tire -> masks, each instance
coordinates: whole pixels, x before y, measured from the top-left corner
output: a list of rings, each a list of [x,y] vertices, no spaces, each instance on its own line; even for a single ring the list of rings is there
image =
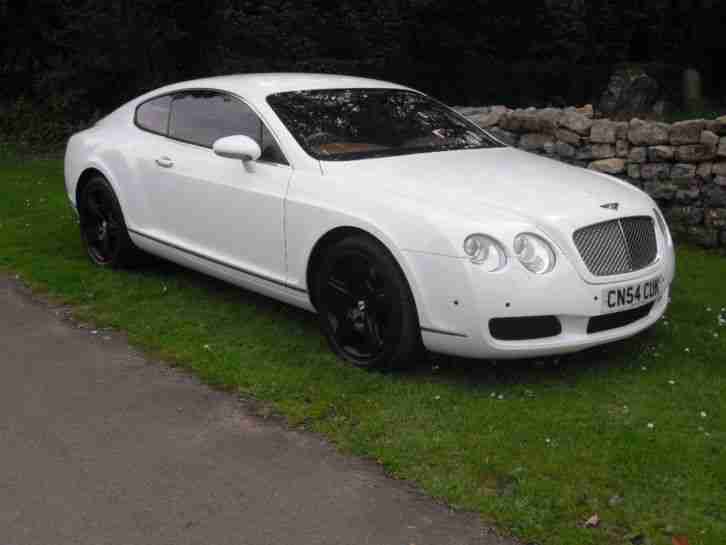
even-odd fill
[[[358,367],[384,369],[403,368],[412,366],[424,352],[416,307],[408,282],[395,259],[386,248],[367,235],[352,235],[326,248],[315,273],[313,294],[322,330],[335,354],[345,361]]]
[[[81,237],[88,255],[92,262],[98,266],[110,268],[119,268],[132,266],[138,264],[142,255],[130,239],[123,215],[117,198],[110,183],[102,175],[96,175],[84,186],[79,196],[78,208],[80,223]]]

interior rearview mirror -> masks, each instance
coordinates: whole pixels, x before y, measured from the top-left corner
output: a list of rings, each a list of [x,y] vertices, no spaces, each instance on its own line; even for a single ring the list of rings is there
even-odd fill
[[[261,155],[261,149],[258,143],[253,139],[244,135],[233,135],[217,139],[213,144],[213,149],[214,153],[220,156],[228,158],[240,159],[243,161],[253,161],[258,159]]]

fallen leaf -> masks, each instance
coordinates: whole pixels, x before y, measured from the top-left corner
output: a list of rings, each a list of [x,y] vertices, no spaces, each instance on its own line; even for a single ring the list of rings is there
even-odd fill
[[[585,523],[585,527],[588,528],[594,528],[598,526],[600,522],[600,520],[598,514],[596,513],[591,516]]]
[[[690,545],[687,536],[673,536],[672,539],[672,544],[675,545]]]

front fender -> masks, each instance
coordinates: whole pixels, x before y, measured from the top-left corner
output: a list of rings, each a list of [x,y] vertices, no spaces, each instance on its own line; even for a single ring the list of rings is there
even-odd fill
[[[285,223],[287,266],[287,283],[308,291],[307,280],[308,265],[316,245],[325,235],[338,228],[352,228],[368,233],[384,245],[397,261],[409,282],[422,324],[426,321],[425,301],[415,277],[409,258],[404,251],[405,241],[417,238],[425,241],[424,247],[446,248],[447,253],[453,251],[448,237],[430,222],[423,219],[400,203],[392,201],[384,204],[359,193],[352,192],[350,188],[330,178],[322,177],[317,173],[296,171],[291,182],[285,205]]]
[[[366,192],[345,181],[332,176],[321,176],[317,173],[296,171],[293,176],[285,203],[285,226],[287,261],[287,283],[302,289],[309,289],[307,282],[308,265],[314,248],[325,235],[340,227],[350,227],[366,232],[380,241],[397,260],[410,285],[422,324],[430,323],[430,313],[427,304],[430,299],[424,292],[428,287],[423,286],[416,268],[415,256],[423,254],[448,257],[456,271],[462,271],[455,263],[466,257],[462,247],[465,237],[475,232],[487,232],[496,238],[508,249],[513,236],[524,228],[527,223],[518,218],[506,217],[497,212],[482,213],[483,219],[456,217],[444,209],[428,206],[411,199],[393,194],[382,195],[377,191]]]

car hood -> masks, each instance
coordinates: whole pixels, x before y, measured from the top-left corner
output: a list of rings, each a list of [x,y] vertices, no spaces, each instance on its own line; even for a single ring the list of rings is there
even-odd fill
[[[341,162],[322,162],[323,173],[342,177],[348,183],[355,181],[362,187],[393,193],[456,214],[471,217],[485,217],[488,210],[494,209],[516,215],[533,223],[546,231],[556,230],[567,235],[578,227],[627,215],[649,213],[653,203],[648,196],[633,186],[612,177],[512,148],[484,149],[439,152]],[[618,211],[602,208],[605,203],[619,203]]]

